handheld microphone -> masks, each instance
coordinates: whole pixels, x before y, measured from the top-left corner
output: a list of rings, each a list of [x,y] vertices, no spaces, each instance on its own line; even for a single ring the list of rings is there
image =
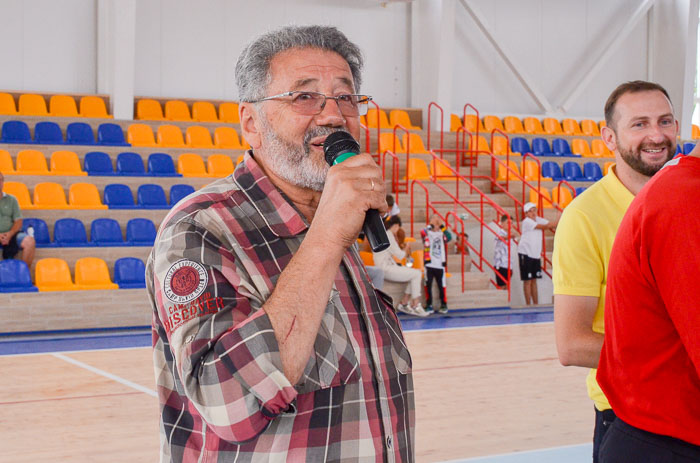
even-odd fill
[[[323,146],[325,159],[328,164],[332,166],[344,161],[348,158],[357,155],[360,151],[360,145],[348,132],[342,131],[337,131],[329,135],[324,142]],[[370,209],[366,211],[366,216],[363,225],[363,231],[373,251],[378,252],[387,249],[390,245],[384,224],[378,210],[376,209]]]

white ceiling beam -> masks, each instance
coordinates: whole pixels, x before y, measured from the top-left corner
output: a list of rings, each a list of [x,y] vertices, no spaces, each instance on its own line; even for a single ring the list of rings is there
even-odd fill
[[[507,51],[504,46],[497,41],[490,32],[484,19],[468,4],[467,0],[460,0],[461,4],[472,18],[479,29],[492,45],[528,93],[544,112],[549,113],[554,113],[554,108],[545,95],[528,75],[518,66],[513,58],[512,54]]]
[[[563,113],[567,113],[600,70],[605,66],[608,60],[623,44],[624,40],[636,26],[654,4],[656,0],[643,0],[630,17],[627,22],[610,41],[608,46],[602,48],[598,57],[594,60],[592,65],[588,71],[582,75],[582,77],[570,93],[565,99],[560,108]]]

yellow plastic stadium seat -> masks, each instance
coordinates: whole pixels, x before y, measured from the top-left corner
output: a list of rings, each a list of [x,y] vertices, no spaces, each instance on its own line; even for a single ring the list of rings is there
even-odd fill
[[[605,174],[606,176],[609,170],[615,163],[614,161],[608,161],[610,162],[605,162],[603,169],[604,176]]]
[[[50,162],[51,168],[51,174],[56,175],[87,176],[87,173],[82,170],[81,168],[79,159],[76,153],[72,151],[63,151],[57,151],[52,153]]]
[[[96,209],[105,210],[109,208],[102,203],[99,192],[95,184],[88,183],[73,183],[69,189],[69,206],[73,209]]]
[[[505,137],[499,136],[495,136],[492,140],[492,148],[493,154],[506,156],[509,151],[508,141]]]
[[[378,110],[375,108],[370,108],[366,115],[366,120],[369,128],[377,128],[378,124],[380,129],[389,129],[393,128],[390,124],[386,112],[383,110]]]
[[[557,204],[562,209],[569,205],[573,199],[573,196],[571,191],[568,187],[562,186],[560,187],[554,187],[552,190],[552,201]]]
[[[406,111],[402,110],[395,109],[390,111],[389,116],[390,125],[393,129],[396,125],[400,125],[407,129],[412,130],[420,130],[420,127],[415,126],[411,123],[409,115]]]
[[[700,128],[698,125],[694,124],[692,124],[692,131],[691,138],[694,139],[700,139]]]
[[[43,182],[38,184],[34,187],[33,202],[36,209],[69,209],[69,208],[63,188],[60,184],[52,182]]]
[[[193,103],[192,108],[192,119],[199,122],[219,122],[214,105],[210,102],[204,101],[198,101]]]
[[[567,118],[562,121],[562,129],[564,134],[571,136],[582,135],[581,129],[577,121],[571,118]]]
[[[478,139],[478,143],[476,138],[472,137],[472,150],[476,150],[482,153],[487,152],[491,152],[487,139],[482,135],[479,135]]]
[[[504,130],[509,133],[514,133],[518,134],[525,133],[522,123],[520,119],[514,116],[506,116],[504,119]]]
[[[40,292],[49,291],[66,291],[79,289],[73,283],[68,265],[63,259],[53,258],[45,258],[37,261],[35,269],[35,284]]]
[[[553,118],[545,118],[543,121],[544,132],[549,135],[560,135],[564,133],[558,120]]]
[[[540,188],[540,192],[542,197],[542,208],[553,208],[550,192],[545,188]],[[539,196],[535,190],[531,188],[530,193],[530,201],[537,205],[538,209],[540,207],[539,202]]]
[[[600,120],[598,123],[600,129],[601,129],[606,126],[606,121],[604,120]]]
[[[584,139],[576,138],[571,141],[571,149],[573,154],[580,155],[584,157],[591,157],[593,156],[590,149],[588,142]]]
[[[127,141],[133,146],[137,146],[152,147],[156,146],[153,132],[151,127],[145,124],[138,123],[130,124],[127,130]]]
[[[411,257],[413,258],[413,264],[412,268],[419,270],[422,272],[424,269],[424,251],[422,250],[416,250],[411,253]]]
[[[0,92],[0,115],[16,115],[17,111],[14,99],[12,95],[8,93]]]
[[[201,126],[191,126],[186,129],[186,143],[188,147],[197,148],[209,149],[214,148],[209,130],[205,127]]]
[[[113,118],[113,116],[108,114],[105,102],[101,97],[95,96],[83,96],[80,100],[80,115],[84,117],[95,118]]]
[[[374,266],[373,252],[363,251],[359,251],[360,256],[365,266]]]
[[[216,127],[214,134],[214,143],[216,148],[223,149],[243,149],[238,137],[238,135],[235,129],[231,127]]]
[[[366,128],[367,126],[366,118],[365,115],[361,115],[360,118],[360,124]]]
[[[596,122],[590,119],[585,119],[581,121],[581,130],[583,135],[590,136],[600,136],[600,131],[598,126]]]
[[[67,95],[53,95],[50,99],[49,104],[50,114],[51,116],[72,117],[79,117],[77,106],[74,97]]]
[[[427,154],[429,153],[426,148],[420,135],[415,133],[403,133],[402,142],[404,149],[408,149],[411,154]]]
[[[140,99],[137,103],[137,112],[136,119],[147,120],[164,120],[162,108],[160,102],[152,99]]]
[[[237,103],[229,102],[224,102],[219,105],[219,121],[227,123],[240,123],[239,116],[239,106]]]
[[[233,173],[235,166],[232,160],[228,155],[222,154],[211,154],[207,159],[207,170],[210,176],[215,177],[224,177],[229,175]]]
[[[524,179],[530,181],[536,181],[540,178],[540,170],[536,162],[531,160],[524,160],[521,165],[521,174]],[[542,180],[551,180],[550,178],[546,178],[542,177]]]
[[[542,127],[542,125],[539,119],[532,117],[527,117],[523,119],[523,124],[525,133],[531,134],[535,134],[539,135],[545,133]]]
[[[8,151],[4,150],[0,150],[0,173],[6,174],[15,174],[15,171],[12,158]]]
[[[458,131],[461,126],[462,128],[462,121],[460,117],[455,114],[451,114],[450,117],[450,131]]]
[[[394,153],[404,153],[406,152],[399,139],[391,132],[387,132],[383,133],[380,133],[379,142],[379,150],[382,154],[386,151],[390,151]]]
[[[118,285],[112,282],[107,265],[104,260],[93,257],[85,257],[77,260],[75,266],[75,285],[78,290],[112,290],[119,289]]]
[[[431,160],[430,166],[430,170],[431,174],[435,176],[436,180],[444,180],[455,179],[456,177],[452,170],[449,168],[451,167],[449,161],[445,159],[440,161],[435,158]]]
[[[38,116],[48,116],[48,113],[45,100],[43,96],[36,94],[22,94],[19,98],[19,109],[18,113],[21,115]]]
[[[483,119],[483,124],[486,132],[490,132],[495,129],[505,130],[501,119],[496,116],[492,115],[486,115]]]
[[[184,153],[179,156],[177,164],[178,173],[182,174],[185,177],[208,177],[211,176],[207,173],[203,159],[198,154],[192,153]]]
[[[158,126],[157,135],[157,145],[161,147],[178,148],[184,148],[185,146],[182,133],[180,128],[174,125],[166,125]]]
[[[464,125],[467,130],[473,133],[477,131],[477,123],[478,121],[479,132],[482,133],[486,132],[482,122],[478,119],[475,114],[466,114],[464,121]]]
[[[614,155],[607,147],[603,141],[599,139],[595,139],[591,141],[591,148],[592,156],[599,157],[608,157],[612,158]]]
[[[187,105],[184,101],[178,100],[170,100],[165,103],[165,119],[172,121],[190,121],[192,120],[189,109]]]
[[[34,205],[32,204],[27,186],[23,183],[10,181],[5,181],[3,185],[2,191],[15,197],[17,200],[21,209],[26,210],[32,209],[36,209]]]
[[[508,170],[505,165],[498,163],[498,174],[496,180],[499,181],[513,180],[517,179],[515,172],[519,174],[519,170],[517,165],[515,161],[509,159],[508,166],[513,172]]]
[[[16,165],[16,173],[19,175],[50,175],[45,157],[43,153],[37,150],[22,150],[17,154]]]
[[[426,164],[424,160],[415,158],[409,158],[407,166],[407,178],[410,180],[427,180],[431,178],[430,173]]]

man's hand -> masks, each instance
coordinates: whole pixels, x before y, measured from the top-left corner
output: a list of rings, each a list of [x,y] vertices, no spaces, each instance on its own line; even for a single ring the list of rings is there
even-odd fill
[[[8,233],[1,233],[0,236],[0,244],[5,245],[7,245],[9,242],[11,238],[10,234]]]
[[[381,213],[388,211],[385,187],[380,168],[369,154],[363,153],[349,158],[341,163],[331,167],[328,173],[322,195],[311,225],[312,228],[321,228],[330,244],[336,244],[345,249],[354,243],[361,229],[368,209],[377,209]]]

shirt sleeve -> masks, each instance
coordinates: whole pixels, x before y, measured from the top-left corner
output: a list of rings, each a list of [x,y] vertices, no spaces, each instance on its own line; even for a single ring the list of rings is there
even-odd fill
[[[22,219],[22,215],[20,207],[17,199],[14,199],[12,208],[12,219],[13,223],[17,221],[18,220]]]
[[[279,349],[269,318],[261,307],[264,301],[256,294],[250,277],[238,257],[214,235],[195,222],[186,219],[161,230],[152,257],[153,272],[149,287],[157,310],[157,320],[165,330],[176,373],[185,391],[177,391],[187,396],[202,417],[217,435],[229,442],[244,442],[262,433],[276,416],[288,410],[298,393],[283,373]]]
[[[388,237],[390,245],[388,249],[391,255],[399,260],[403,259],[406,255],[405,251],[401,250],[392,232],[387,232]]]
[[[536,225],[537,223],[533,220],[529,218],[527,218],[523,220],[522,225],[522,234],[535,230]]]
[[[554,294],[581,296],[590,296],[601,297],[601,289],[604,285],[604,262],[600,255],[600,250],[594,241],[596,234],[586,216],[576,209],[568,207],[563,212],[554,237],[554,247],[552,261]]]

